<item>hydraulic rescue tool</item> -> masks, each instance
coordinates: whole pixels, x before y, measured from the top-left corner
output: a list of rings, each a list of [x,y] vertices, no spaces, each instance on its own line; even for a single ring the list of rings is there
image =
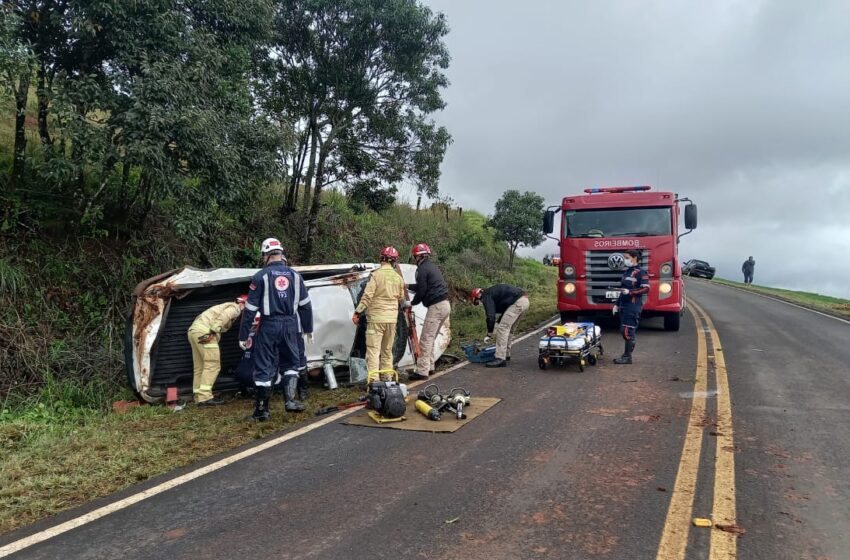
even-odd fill
[[[418,392],[416,406],[417,410],[431,420],[440,420],[443,410],[448,410],[454,414],[458,420],[466,418],[466,414],[462,411],[471,404],[471,395],[469,391],[462,387],[457,387],[453,388],[446,394],[441,393],[438,385],[434,384],[429,384]],[[425,406],[420,405],[422,402]]]

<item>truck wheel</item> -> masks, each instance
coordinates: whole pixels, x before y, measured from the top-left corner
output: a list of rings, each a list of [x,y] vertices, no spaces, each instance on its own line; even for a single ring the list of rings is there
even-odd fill
[[[680,330],[680,323],[681,315],[678,313],[671,313],[664,316],[664,327],[665,331],[670,331],[674,332]]]
[[[578,314],[574,312],[560,311],[560,317],[561,323],[576,322],[578,321]]]

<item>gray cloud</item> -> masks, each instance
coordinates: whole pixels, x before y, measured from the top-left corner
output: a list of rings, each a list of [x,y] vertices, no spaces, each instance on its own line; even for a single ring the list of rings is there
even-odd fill
[[[447,39],[453,59],[446,98],[449,106],[439,117],[456,138],[444,162],[442,189],[463,206],[490,211],[495,200],[504,189],[516,187],[539,191],[551,204],[588,186],[646,184],[691,197],[700,204],[700,228],[681,242],[683,258],[698,257],[711,261],[725,277],[739,277],[740,263],[751,253],[758,262],[755,280],[773,285],[850,297],[850,104],[850,32],[850,2],[825,0],[814,4],[786,1],[731,0],[703,3],[661,0],[654,2],[572,2],[533,0],[519,4],[502,0],[426,0],[429,5],[447,15],[452,31]],[[527,253],[538,255],[555,250],[552,243]]]

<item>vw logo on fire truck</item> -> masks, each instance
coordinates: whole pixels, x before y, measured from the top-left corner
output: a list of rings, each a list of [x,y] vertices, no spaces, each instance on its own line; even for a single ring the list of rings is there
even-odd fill
[[[614,253],[609,256],[607,263],[610,269],[615,270],[621,270],[625,268],[625,259],[622,253]]]

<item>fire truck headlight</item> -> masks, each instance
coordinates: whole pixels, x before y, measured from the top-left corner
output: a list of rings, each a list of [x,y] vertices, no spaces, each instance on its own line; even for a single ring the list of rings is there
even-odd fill
[[[672,267],[670,264],[666,263],[661,266],[660,271],[662,275],[669,276],[672,272]]]
[[[576,290],[576,286],[575,284],[570,282],[565,284],[563,289],[566,294],[574,294]]]
[[[659,292],[662,294],[669,294],[672,290],[672,285],[667,282],[663,282],[659,284]]]
[[[569,265],[565,265],[564,270],[564,275],[567,276],[574,276],[575,274],[575,268],[571,265],[567,264]]]

